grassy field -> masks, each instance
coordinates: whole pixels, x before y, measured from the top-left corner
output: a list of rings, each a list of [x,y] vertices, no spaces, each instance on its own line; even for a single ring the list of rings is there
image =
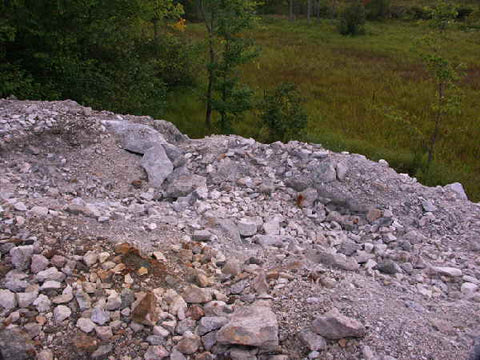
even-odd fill
[[[344,150],[364,154],[373,159],[384,158],[400,171],[415,174],[414,150],[419,148],[418,132],[428,134],[431,130],[431,103],[434,98],[434,86],[421,63],[415,44],[417,39],[427,29],[424,23],[394,21],[366,24],[366,35],[357,37],[344,37],[336,33],[334,23],[328,20],[313,25],[302,21],[291,23],[283,19],[265,18],[251,34],[262,48],[261,56],[242,70],[242,77],[258,94],[285,81],[296,83],[304,96],[310,119],[307,132],[302,140],[320,143],[333,150]],[[437,147],[435,163],[428,175],[417,174],[424,183],[431,185],[460,181],[464,184],[471,198],[480,202],[480,32],[466,32],[454,29],[448,44],[448,57],[465,65],[467,70],[461,85],[464,96],[461,115],[447,118],[442,127],[442,136]],[[179,128],[194,137],[206,134],[203,124],[204,107],[200,98],[204,87],[200,84],[198,89],[179,90],[169,95],[169,106],[165,118],[177,124]],[[236,126],[237,133],[258,138],[260,128],[257,117],[252,113]],[[191,25],[188,31],[193,38],[201,39],[203,30],[201,25]],[[395,121],[390,115],[393,109],[404,112],[404,121]]]

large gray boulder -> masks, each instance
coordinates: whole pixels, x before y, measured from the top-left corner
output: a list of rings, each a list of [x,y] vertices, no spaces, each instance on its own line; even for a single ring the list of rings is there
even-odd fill
[[[186,196],[196,189],[200,187],[206,187],[206,179],[205,177],[193,174],[182,174],[170,180],[170,182],[166,190],[166,196],[170,198],[177,198]]]
[[[141,164],[147,173],[149,182],[150,185],[154,187],[160,187],[168,176],[172,173],[174,168],[172,163],[168,157],[162,145],[158,144],[148,149],[145,153],[142,159]]]
[[[157,131],[151,127],[146,125],[131,123],[127,121],[106,121],[104,124],[118,136],[122,148],[135,153],[144,154],[147,150],[156,145],[167,143],[163,136]]]
[[[173,161],[182,156],[181,151],[177,151],[176,147],[168,143],[162,135],[150,126],[124,121],[106,121],[105,123],[108,128],[116,134],[123,149],[143,155],[141,163],[147,174],[150,185],[154,187],[160,187],[168,176],[172,173],[174,166],[170,157],[174,158]],[[169,157],[166,150],[168,150]]]
[[[251,346],[258,347],[266,350],[275,348],[279,344],[278,333],[278,325],[276,317],[269,307],[253,305],[239,308],[234,312],[229,322],[218,331],[217,336],[217,342],[224,344]]]

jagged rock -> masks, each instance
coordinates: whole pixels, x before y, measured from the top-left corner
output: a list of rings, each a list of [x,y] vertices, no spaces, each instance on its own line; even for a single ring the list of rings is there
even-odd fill
[[[43,217],[49,216],[48,215],[49,213],[49,209],[47,207],[37,206],[33,206],[28,213],[34,216]]]
[[[398,266],[394,261],[390,260],[386,260],[376,265],[376,268],[381,272],[385,274],[388,274],[393,275],[399,271],[399,267]]]
[[[54,356],[52,351],[50,350],[43,350],[37,354],[37,360],[54,360]]]
[[[206,303],[212,300],[212,295],[210,289],[208,289],[200,288],[194,285],[193,285],[184,290],[183,296],[182,294],[184,300],[188,303],[197,304]]]
[[[228,354],[231,360],[257,360],[257,349],[250,349],[252,350],[246,349],[237,348],[233,348],[229,350]]]
[[[4,329],[0,331],[0,358],[7,360],[27,360],[32,358],[35,353],[35,349],[32,343],[27,334],[23,332],[18,329]]]
[[[211,241],[213,236],[211,232],[207,230],[198,230],[194,231],[192,238],[195,241]]]
[[[38,281],[42,282],[52,280],[50,281],[55,281],[62,282],[66,277],[66,275],[58,270],[56,267],[51,267],[47,269],[39,272],[35,277]]]
[[[250,221],[246,219],[243,219],[237,223],[237,225],[240,235],[244,237],[249,237],[255,235],[257,232],[257,225],[254,221]]]
[[[468,197],[461,183],[456,182],[445,186],[445,188],[452,191],[456,194],[457,194],[460,199],[464,200],[468,200]]]
[[[295,176],[293,177],[287,178],[285,181],[285,185],[292,188],[293,189],[298,192],[301,192],[305,190],[310,187],[312,183],[310,179],[304,176]]]
[[[169,356],[169,352],[162,346],[150,346],[147,350],[144,356],[144,360],[160,360],[165,358]]]
[[[80,310],[83,311],[91,308],[91,299],[89,295],[85,292],[83,290],[79,289],[75,294],[75,297],[76,299]]]
[[[38,254],[34,254],[31,259],[31,263],[30,268],[32,272],[36,274],[37,273],[41,271],[46,269],[49,263],[48,259],[42,255]]]
[[[95,329],[96,334],[101,340],[106,341],[112,338],[113,336],[112,328],[109,326],[96,326]]]
[[[235,276],[239,274],[242,270],[242,266],[240,261],[239,260],[235,258],[230,258],[232,259],[228,259],[222,269],[222,273],[229,275]]]
[[[432,267],[431,270],[432,273],[445,276],[454,277],[461,277],[463,274],[462,270],[456,268],[450,267]]]
[[[197,323],[194,319],[188,318],[184,319],[179,322],[178,323],[175,330],[176,333],[182,335],[187,332],[189,331],[192,332],[195,328]]]
[[[477,284],[469,283],[463,283],[461,287],[461,290],[462,294],[469,296],[473,295],[478,289],[478,285]]]
[[[266,221],[263,225],[263,229],[265,234],[267,235],[271,235],[275,236],[280,234],[280,223],[283,219],[280,216],[276,216]]]
[[[170,356],[170,360],[185,360],[187,359],[181,352],[174,348],[171,353]]]
[[[108,354],[112,352],[113,348],[112,344],[105,344],[100,346],[91,354],[91,358],[94,359],[101,359],[108,355]]]
[[[335,181],[337,178],[337,173],[334,165],[329,161],[324,161],[318,165],[313,167],[312,172],[312,178],[313,182],[317,185],[321,185],[324,183],[329,183]]]
[[[17,306],[17,302],[15,294],[9,290],[1,289],[0,290],[0,305],[3,309],[8,310],[15,308]]]
[[[334,253],[330,253],[322,251],[319,251],[314,254],[308,254],[309,258],[313,260],[314,262],[318,263],[335,268],[341,269],[349,271],[355,271],[359,269],[359,266],[357,262],[354,258],[347,258],[344,254]]]
[[[40,313],[46,312],[50,310],[51,302],[48,297],[42,294],[40,294],[37,298],[33,303],[33,304],[37,309]]]
[[[253,305],[239,308],[234,312],[229,322],[218,331],[216,340],[220,343],[236,345],[254,346],[264,349],[272,349],[278,345],[278,326],[276,317],[269,307],[261,306],[257,306]]]
[[[163,183],[168,176],[172,173],[173,169],[173,165],[167,155],[162,145],[155,145],[150,148],[145,152],[141,162],[142,167],[144,168],[147,173],[150,185],[154,187],[159,188]]]
[[[346,177],[346,175],[348,171],[348,167],[343,163],[337,163],[336,165],[336,169],[337,179],[340,181],[344,181]]]
[[[25,270],[29,268],[31,259],[33,254],[34,248],[32,245],[27,245],[25,246],[21,246],[15,247],[10,250],[11,261],[15,268],[19,270]]]
[[[105,125],[118,135],[122,148],[135,153],[143,154],[151,148],[155,146],[165,144],[166,142],[163,136],[158,131],[147,125],[133,123],[126,121],[106,121]]]
[[[212,331],[216,330],[220,328],[228,323],[228,319],[225,317],[203,317],[200,321],[200,323],[197,329],[197,334],[201,336],[202,336]]]
[[[159,318],[159,314],[157,310],[157,300],[155,295],[152,291],[148,291],[145,295],[138,303],[133,310],[132,315],[133,320],[137,322],[142,324],[151,326],[155,325]]]
[[[77,321],[76,326],[81,330],[86,333],[88,333],[92,332],[95,328],[95,324],[91,319],[85,318],[79,318]]]
[[[334,340],[349,337],[363,337],[366,333],[364,326],[356,320],[347,317],[341,314],[337,309],[334,308],[323,315],[316,318],[312,323],[312,329],[319,335],[325,338]]]
[[[110,321],[110,315],[108,311],[106,311],[100,307],[96,306],[93,310],[91,316],[91,320],[95,323],[99,325],[103,325]]]
[[[64,305],[58,305],[54,310],[54,317],[56,322],[59,323],[69,318],[72,312],[71,312],[70,308]]]
[[[99,255],[97,252],[93,251],[89,251],[83,256],[83,260],[85,264],[89,267],[91,267],[97,263],[99,256]]]
[[[176,347],[177,350],[184,354],[190,355],[196,353],[199,348],[201,345],[201,340],[199,336],[194,334],[190,332],[186,332],[178,343]]]
[[[109,295],[107,299],[107,302],[105,306],[105,309],[111,311],[116,310],[120,308],[122,304],[122,301],[120,295],[114,290],[112,290]]]
[[[34,287],[29,291],[22,293],[18,293],[16,294],[19,307],[23,308],[27,307],[33,303],[38,296],[38,286]]]
[[[173,198],[177,198],[189,195],[193,191],[198,188],[206,186],[206,178],[198,175],[190,174],[185,174],[174,178],[170,180],[170,183],[167,187],[165,193],[166,197]]]
[[[62,292],[62,294],[53,298],[52,301],[55,304],[63,304],[68,303],[73,300],[73,291],[72,287],[68,285]]]
[[[326,348],[327,344],[325,340],[322,336],[318,335],[312,331],[308,329],[303,329],[305,330],[300,331],[297,336],[304,345],[311,351],[315,351],[322,350]]]

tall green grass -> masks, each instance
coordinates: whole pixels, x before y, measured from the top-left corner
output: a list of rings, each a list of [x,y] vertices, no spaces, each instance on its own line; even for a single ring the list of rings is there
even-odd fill
[[[415,47],[416,39],[428,29],[424,23],[394,21],[367,24],[365,36],[353,37],[344,37],[336,33],[334,23],[328,20],[313,24],[299,21],[293,23],[277,18],[265,18],[251,34],[262,47],[262,52],[257,61],[242,68],[242,78],[261,96],[264,91],[286,81],[296,83],[304,96],[310,119],[305,140],[321,143],[334,150],[343,150],[365,154],[373,159],[384,158],[400,171],[415,174],[418,163],[414,151],[419,149],[419,139],[411,134],[418,131],[428,134],[432,127],[430,106],[435,96],[434,86],[423,66]],[[461,84],[464,97],[461,115],[446,119],[442,127],[442,136],[437,146],[436,159],[428,175],[422,175],[421,180],[429,185],[444,184],[454,181],[463,182],[472,200],[480,201],[480,32],[464,32],[456,29],[447,44],[449,57],[466,65],[467,75]],[[204,85],[200,81],[198,89],[181,91],[169,95],[169,106],[166,117],[192,136],[201,136],[207,133],[203,125],[204,107],[201,97]],[[236,132],[244,136],[259,137],[259,119],[252,112],[236,125]],[[411,126],[393,120],[386,114],[387,108],[397,109],[406,113]],[[194,25],[189,28],[191,37],[201,39],[203,31],[201,25]]]

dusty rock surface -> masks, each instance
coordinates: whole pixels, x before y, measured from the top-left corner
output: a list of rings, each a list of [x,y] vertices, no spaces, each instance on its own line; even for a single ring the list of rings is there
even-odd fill
[[[191,140],[166,121],[94,110],[71,101],[51,102],[0,100],[0,359],[110,359],[114,360],[169,359],[221,359],[442,360],[478,358],[480,327],[480,205],[468,201],[460,183],[429,189],[407,175],[396,173],[385,161],[373,162],[360,155],[331,152],[319,145],[296,142],[265,144],[235,136],[216,136]]]

